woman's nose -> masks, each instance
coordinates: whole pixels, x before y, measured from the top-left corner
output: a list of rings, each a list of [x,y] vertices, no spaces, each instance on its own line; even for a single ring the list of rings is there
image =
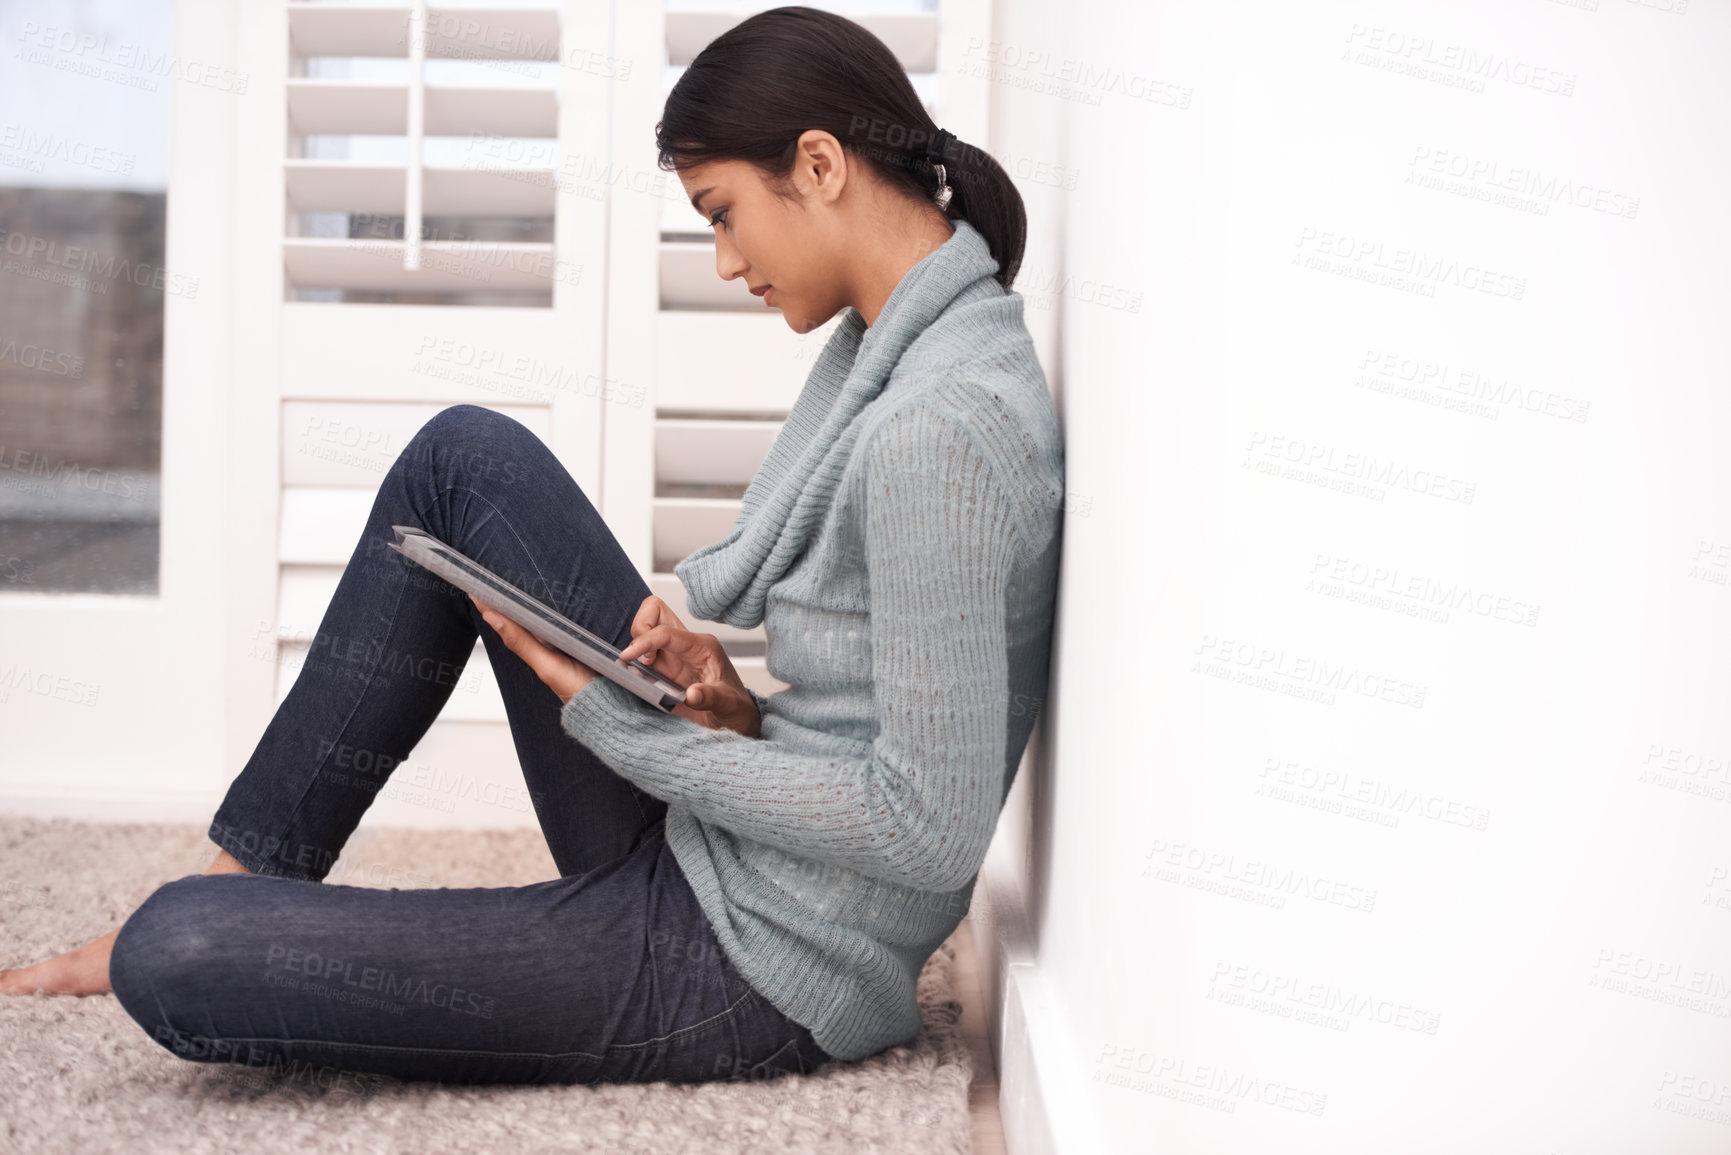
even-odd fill
[[[746,267],[746,263],[731,242],[719,237],[716,241],[716,264],[718,276],[726,280],[742,275]]]

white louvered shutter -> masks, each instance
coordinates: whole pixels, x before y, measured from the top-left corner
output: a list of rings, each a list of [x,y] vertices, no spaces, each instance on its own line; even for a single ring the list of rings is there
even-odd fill
[[[630,396],[630,386],[604,382],[606,187],[594,174],[606,167],[610,82],[602,67],[570,65],[570,48],[608,42],[606,6],[580,4],[455,7],[296,2],[282,4],[282,73],[280,368],[265,377],[278,396],[281,489],[275,631],[280,646],[276,698],[286,697],[365,520],[384,471],[423,422],[448,405],[466,401],[510,414],[538,433],[591,496],[600,491],[600,440],[609,396]],[[480,644],[442,714],[416,753],[449,788],[398,818],[436,817],[450,803],[485,822],[497,817],[466,801],[477,775],[515,777],[515,756],[497,689]]]

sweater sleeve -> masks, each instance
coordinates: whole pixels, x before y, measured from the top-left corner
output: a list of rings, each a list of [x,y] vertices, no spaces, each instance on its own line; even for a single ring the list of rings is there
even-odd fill
[[[953,892],[970,884],[983,862],[1002,800],[1008,702],[1008,662],[1004,606],[1017,546],[1013,509],[966,426],[916,401],[889,417],[862,449],[873,700],[877,731],[865,756],[816,756],[656,710],[605,678],[594,678],[561,709],[562,726],[617,772],[652,794],[751,840],[918,889]]]

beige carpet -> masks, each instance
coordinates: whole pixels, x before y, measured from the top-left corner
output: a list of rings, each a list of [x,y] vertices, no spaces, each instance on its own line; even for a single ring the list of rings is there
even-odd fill
[[[181,1152],[232,1155],[236,1152],[318,1152],[687,1153],[965,1153],[971,1150],[967,1096],[973,1068],[960,1034],[953,939],[930,959],[918,985],[925,1026],[914,1042],[857,1063],[831,1063],[817,1073],[756,1084],[441,1087],[373,1076],[321,1086],[309,1078],[178,1059],[148,1038],[112,997],[0,997],[0,1152]],[[204,870],[215,852],[199,825],[88,823],[0,816],[0,968],[36,961],[112,930],[161,881]],[[348,885],[443,886],[520,885],[557,876],[538,832],[442,832],[362,827],[327,880]]]

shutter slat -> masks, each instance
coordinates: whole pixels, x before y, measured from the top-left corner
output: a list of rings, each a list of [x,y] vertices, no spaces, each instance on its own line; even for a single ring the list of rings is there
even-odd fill
[[[550,169],[450,168],[427,167],[423,171],[423,210],[426,215],[551,217],[554,213],[556,191]],[[405,202],[405,170],[403,166],[338,160],[285,159],[286,188],[290,211],[402,214]]]
[[[426,134],[436,136],[467,136],[472,135],[530,138],[553,138],[557,136],[558,95],[556,90],[548,88],[504,88],[429,86],[425,91]]]
[[[657,483],[747,485],[761,464],[781,426],[780,421],[658,418],[656,424],[656,479]]]
[[[487,242],[422,242],[422,267],[410,271],[402,268],[404,242],[395,239],[285,238],[284,243],[285,268],[292,285],[305,288],[344,288],[369,291],[483,292],[488,291],[551,291],[555,271],[554,246],[550,243]]]
[[[742,504],[736,499],[689,497],[655,497],[653,501],[653,547],[656,569],[666,572],[671,571],[673,563],[704,545],[719,541],[729,536]]]
[[[432,136],[466,136],[474,134],[524,138],[554,138],[557,130],[557,93],[549,88],[427,87],[425,91],[425,134]],[[365,135],[403,135],[407,130],[408,87],[403,84],[310,78],[290,78],[287,91],[291,131],[302,134]]]
[[[489,166],[473,168],[445,168],[429,167],[424,170],[424,210],[428,215],[553,217],[555,211],[556,191],[552,171],[545,169],[523,169]]]
[[[427,58],[454,59],[555,61],[559,59],[559,17],[556,9],[439,8],[428,8],[425,42]],[[408,8],[399,6],[295,4],[288,7],[291,54],[297,57],[357,57],[402,58],[408,55]]]
[[[284,163],[285,186],[289,211],[306,212],[344,212],[382,214],[402,214],[404,207],[405,171],[403,166],[382,165],[336,160],[287,159]]]

